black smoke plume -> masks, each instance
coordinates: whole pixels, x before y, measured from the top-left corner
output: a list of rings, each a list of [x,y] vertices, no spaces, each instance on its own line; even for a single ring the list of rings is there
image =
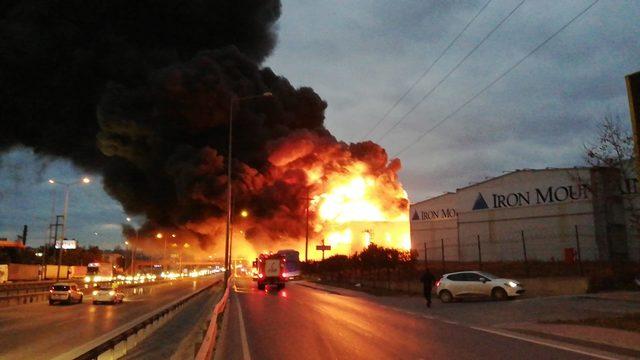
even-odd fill
[[[22,144],[33,148],[37,153],[68,158],[81,168],[103,175],[106,192],[122,203],[127,213],[145,215],[148,222],[144,229],[167,228],[190,232],[206,242],[219,236],[226,209],[226,172],[228,123],[233,102],[235,209],[251,209],[251,223],[244,227],[249,237],[275,239],[282,237],[296,238],[304,234],[304,218],[307,192],[318,191],[324,179],[333,174],[342,172],[355,161],[367,164],[368,172],[397,193],[399,161],[389,163],[385,150],[370,142],[349,145],[337,141],[323,126],[326,103],[310,88],[294,88],[287,80],[259,66],[275,45],[274,24],[280,14],[280,2],[273,0],[212,1],[144,0],[24,0],[4,2],[0,7],[0,114],[2,118],[0,133],[0,151]],[[392,198],[386,206],[406,210],[406,198]],[[313,168],[320,176],[311,180],[306,172]],[[271,97],[253,97],[267,92]]]

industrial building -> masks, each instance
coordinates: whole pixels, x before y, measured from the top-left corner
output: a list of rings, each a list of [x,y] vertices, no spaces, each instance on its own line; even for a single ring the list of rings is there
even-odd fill
[[[578,255],[583,260],[640,260],[640,250],[636,225],[640,219],[640,203],[638,199],[636,177],[624,177],[618,169],[595,167],[578,168],[528,169],[514,171],[438,196],[412,204],[410,210],[411,247],[419,252],[421,258],[434,259],[444,258],[448,261],[474,262],[479,261],[520,261],[524,259],[547,261],[574,261]]]

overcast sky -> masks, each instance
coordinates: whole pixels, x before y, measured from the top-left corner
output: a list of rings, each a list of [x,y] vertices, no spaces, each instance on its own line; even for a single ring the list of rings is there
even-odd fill
[[[628,122],[628,108],[624,76],[640,70],[640,1],[601,0],[591,9],[487,91],[403,153],[401,179],[413,202],[516,169],[575,166],[583,164],[583,145],[594,137],[596,126],[605,114],[619,114]],[[278,23],[279,44],[265,64],[297,86],[310,86],[328,102],[326,125],[338,139],[348,142],[360,141],[439,55],[487,1],[392,1],[284,0],[282,18]],[[395,155],[433,125],[447,116],[588,6],[593,0],[537,1],[526,2],[409,115],[380,141],[390,155]],[[20,149],[0,157],[0,237],[14,238],[29,223],[33,246],[42,244],[51,215],[52,186],[45,181],[50,177],[73,181],[84,175],[62,160],[36,158],[27,149]],[[378,140],[506,16],[519,4],[521,0],[493,0],[444,56],[368,138]],[[98,177],[92,184],[71,188],[69,232],[83,243],[111,247],[121,242],[120,224],[126,216],[120,205],[104,194]],[[58,187],[57,200],[58,213],[62,206],[62,187]]]

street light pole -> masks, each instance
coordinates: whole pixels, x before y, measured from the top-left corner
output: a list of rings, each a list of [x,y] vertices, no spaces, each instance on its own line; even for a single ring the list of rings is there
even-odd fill
[[[61,234],[59,246],[60,245],[58,253],[58,263],[57,270],[56,281],[59,281],[60,275],[60,271],[62,256],[63,249],[62,247],[65,236],[66,228],[67,224],[68,206],[70,187],[82,183],[87,184],[91,181],[88,177],[84,177],[84,178],[78,181],[71,183],[58,182],[53,179],[49,179],[49,183],[54,184],[59,184],[65,186],[65,196],[63,216],[63,221]],[[54,249],[55,247],[55,241],[54,243]]]
[[[239,98],[234,96],[230,99],[229,118],[228,144],[227,165],[227,219],[226,228],[225,251],[225,266],[224,285],[227,286],[230,273],[229,270],[231,264],[232,252],[232,172],[233,146],[233,110],[234,104],[244,100],[246,100],[263,97],[271,97],[273,93],[267,92],[260,95]]]
[[[233,108],[235,97],[232,98],[230,103],[229,118],[228,147],[227,164],[227,217],[226,228],[225,251],[225,255],[224,266],[225,268],[224,283],[226,287],[228,281],[229,273],[230,245],[230,237],[231,215],[232,211],[231,206],[231,193],[232,189],[231,178],[232,172],[231,168],[232,164],[232,135],[233,113]]]

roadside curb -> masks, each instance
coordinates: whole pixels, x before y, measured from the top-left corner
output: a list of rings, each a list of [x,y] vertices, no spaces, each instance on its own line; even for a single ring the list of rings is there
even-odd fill
[[[507,331],[519,333],[545,339],[557,341],[592,349],[595,349],[614,354],[632,357],[635,358],[640,358],[640,351],[632,349],[615,346],[607,344],[569,337],[527,329],[507,328]]]

